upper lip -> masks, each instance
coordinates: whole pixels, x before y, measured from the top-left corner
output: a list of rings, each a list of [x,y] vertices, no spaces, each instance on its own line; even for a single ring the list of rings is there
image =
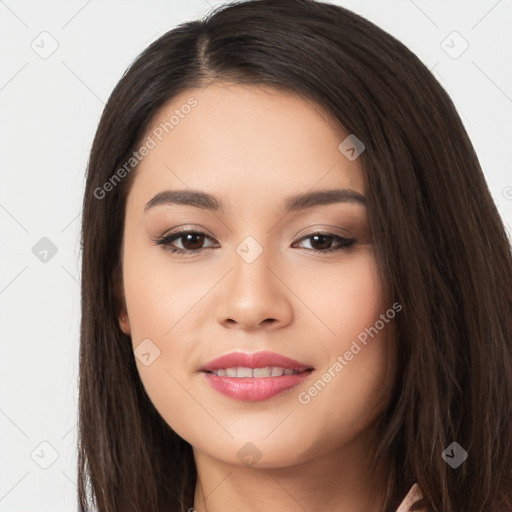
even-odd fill
[[[252,353],[234,352],[221,356],[205,364],[200,370],[203,371],[215,371],[222,369],[238,367],[256,368],[273,367],[271,366],[302,371],[310,369],[314,369],[311,366],[297,361],[277,353],[266,351]]]

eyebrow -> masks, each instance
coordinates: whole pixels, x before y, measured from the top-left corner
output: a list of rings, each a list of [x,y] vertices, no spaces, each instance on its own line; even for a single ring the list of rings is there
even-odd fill
[[[291,212],[303,210],[320,205],[325,205],[337,203],[350,203],[366,206],[366,200],[364,196],[355,190],[349,189],[327,189],[299,194],[285,198],[281,208],[283,212]],[[189,190],[169,190],[158,193],[146,204],[144,210],[145,212],[156,206],[174,204],[191,206],[211,211],[219,211],[225,214],[226,210],[224,203],[211,194],[195,190],[187,189]]]

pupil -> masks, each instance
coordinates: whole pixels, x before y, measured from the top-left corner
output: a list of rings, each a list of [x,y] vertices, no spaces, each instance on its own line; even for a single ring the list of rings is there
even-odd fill
[[[201,248],[202,244],[202,239],[203,235],[199,234],[189,234],[185,235],[185,241],[183,245],[188,249],[190,250],[197,249]],[[190,247],[190,243],[189,243],[191,238],[200,238],[199,243],[197,247],[196,248],[192,242],[192,247]]]
[[[320,238],[320,239],[324,239],[324,243],[320,243],[320,246],[325,246],[323,247],[319,247],[324,249],[329,248],[330,248],[330,243],[325,243],[325,240],[330,238],[332,238],[326,235],[314,235],[313,238],[313,243],[314,241],[314,240]]]

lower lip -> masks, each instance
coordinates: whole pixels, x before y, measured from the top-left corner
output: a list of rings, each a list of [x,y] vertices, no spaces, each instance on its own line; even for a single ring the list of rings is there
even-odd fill
[[[226,396],[244,401],[259,401],[268,399],[286,390],[294,387],[300,384],[311,374],[312,370],[308,370],[297,374],[285,375],[277,377],[260,377],[262,378],[251,377],[245,378],[218,376],[205,372],[205,377],[207,381],[213,389]]]

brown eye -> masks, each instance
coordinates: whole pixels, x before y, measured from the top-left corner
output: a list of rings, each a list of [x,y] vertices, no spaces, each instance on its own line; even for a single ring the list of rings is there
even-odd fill
[[[331,248],[332,240],[333,242],[334,237],[320,234],[315,235],[310,237],[312,241],[311,244],[313,248],[313,249],[322,251]]]
[[[209,236],[204,233],[196,231],[182,231],[174,234],[167,235],[155,241],[157,244],[163,246],[164,249],[173,253],[184,254],[192,254],[201,252],[205,249],[212,248],[212,246],[202,247],[206,239],[211,240]],[[302,238],[299,242],[310,239],[311,250],[318,253],[328,253],[348,248],[355,243],[356,239],[348,239],[332,233],[313,233]],[[181,247],[175,247],[175,242],[181,240]],[[333,242],[337,242],[333,248]]]
[[[156,241],[157,245],[162,245],[165,249],[175,253],[188,253],[188,254],[201,252],[204,249],[210,247],[203,247],[205,239],[209,239],[211,238],[204,233],[195,231],[183,231],[168,235]],[[181,240],[182,247],[176,247],[173,243],[178,240]]]
[[[309,235],[302,238],[299,242],[306,240],[311,239],[310,245],[312,246],[312,250],[316,252],[324,253],[328,253],[333,251],[340,250],[350,247],[357,240],[341,237],[332,233],[314,233]],[[336,240],[338,241],[337,246],[332,247],[332,243]]]
[[[196,250],[201,249],[204,242],[204,238],[205,238],[204,234],[196,233],[190,233],[188,234],[182,235],[178,238],[182,238],[182,244],[185,250]]]

